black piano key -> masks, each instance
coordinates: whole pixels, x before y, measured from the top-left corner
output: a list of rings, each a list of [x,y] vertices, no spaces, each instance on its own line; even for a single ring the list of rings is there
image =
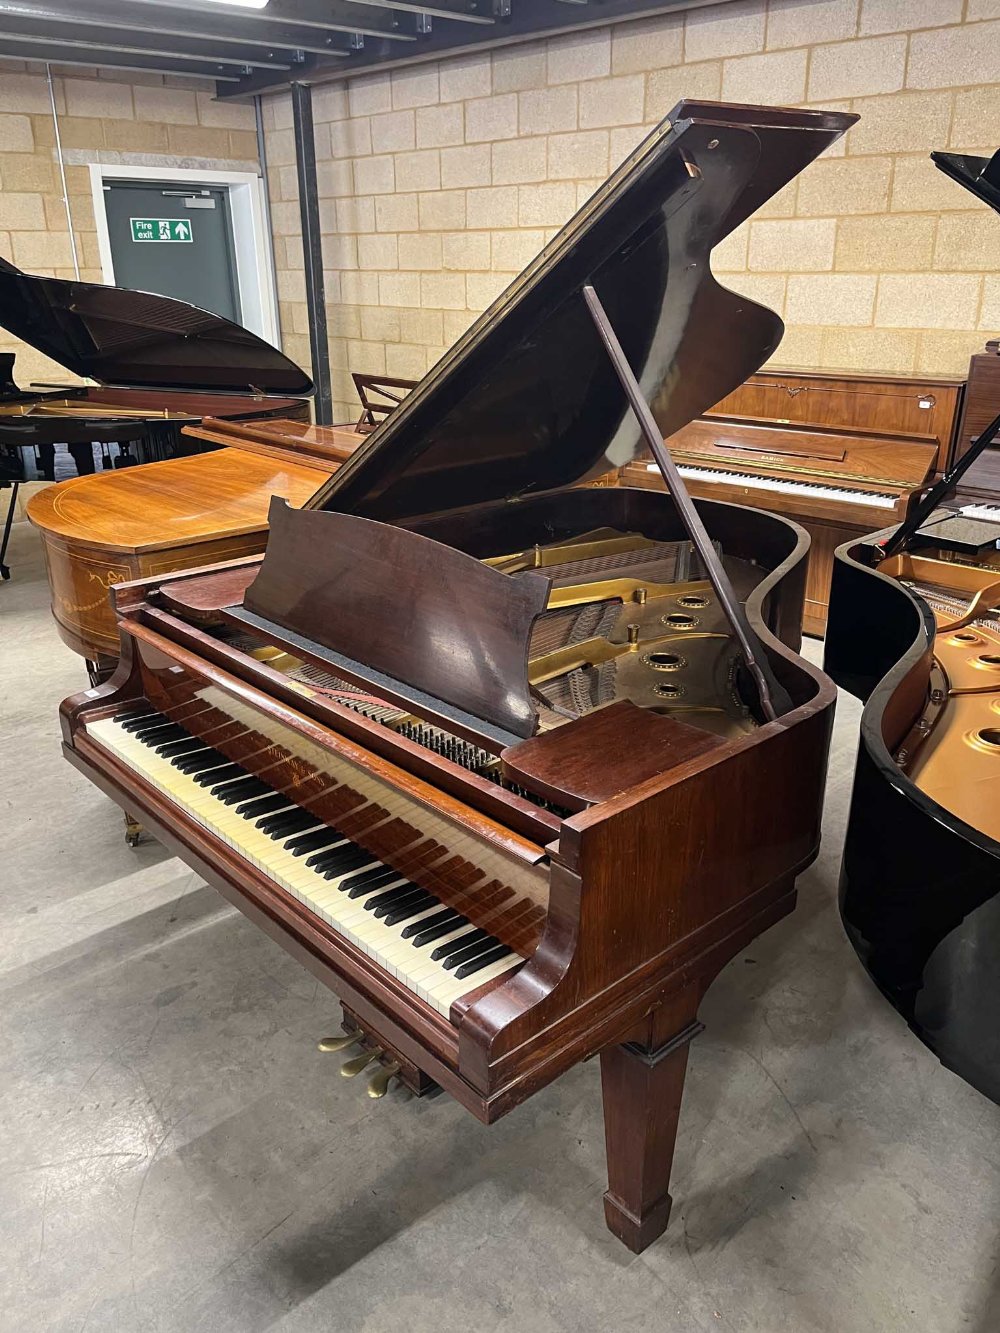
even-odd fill
[[[252,798],[271,793],[272,789],[259,779],[248,774],[245,778],[227,787],[225,793],[219,796],[225,805],[238,805]]]
[[[338,879],[357,869],[367,868],[376,869],[382,865],[369,853],[359,849],[358,853],[341,862],[335,862],[320,871],[327,880]]]
[[[460,938],[460,940],[452,940],[450,945],[443,945],[444,950],[443,957],[445,968],[454,968],[483,949],[492,949],[493,943],[493,936],[489,931],[480,929]]]
[[[400,877],[398,872],[390,867],[379,864],[375,868],[347,876],[339,885],[340,890],[346,893],[348,898],[355,899],[366,895]]]
[[[256,826],[268,836],[275,840],[282,840],[293,833],[304,831],[319,822],[314,815],[300,807],[296,806],[289,811],[280,811],[264,816],[256,821]]]
[[[166,723],[168,719],[164,715],[151,712],[134,715],[125,720],[120,721],[120,725],[127,731],[132,732],[136,731],[145,725],[151,725],[155,720]]]
[[[403,891],[398,898],[380,902],[375,906],[371,900],[365,904],[366,910],[372,910],[374,915],[378,918],[383,918],[391,911],[407,906],[413,901],[426,901],[427,906],[432,906],[435,900],[426,891],[411,883],[400,887]],[[394,892],[390,888],[387,892]]]
[[[507,947],[503,945],[498,946],[478,956],[458,967],[455,973],[456,979],[464,979],[489,965],[502,959],[506,956],[510,956],[512,964],[516,959]]]
[[[146,717],[152,716],[153,711],[147,706],[126,710],[116,716],[114,720],[118,725],[123,725],[128,722],[134,722]]]
[[[392,867],[377,861],[370,854],[364,853],[369,856],[370,860],[347,875],[340,886],[349,893],[356,888],[362,888],[368,883],[385,874],[399,874]],[[364,849],[359,848],[358,851],[363,853]]]
[[[202,748],[204,743],[194,737],[186,736],[181,738],[163,742],[155,746],[156,753],[164,757],[170,758],[174,756],[196,748]]]
[[[318,872],[330,875],[350,872],[368,864],[375,859],[362,848],[350,842],[344,845],[319,851],[306,858],[306,864]]]
[[[296,835],[289,839],[285,845],[287,850],[298,856],[326,848],[335,842],[342,843],[343,838],[327,825],[323,828]]]
[[[452,940],[445,940],[443,944],[439,944],[436,949],[432,950],[431,956],[435,962],[440,962],[442,958],[447,958],[449,953],[456,953],[460,949],[464,949],[466,944],[472,944],[477,940],[485,940],[489,930],[477,930],[469,920],[467,933],[459,934]]]
[[[217,778],[210,785],[210,792],[220,798],[224,795],[229,795],[237,785],[242,785],[246,778],[246,772],[239,765],[235,765],[238,771],[236,775],[231,775],[225,778]]]
[[[440,901],[430,894],[426,893],[417,898],[412,898],[399,906],[392,908],[383,914],[384,925],[394,926],[438,905]]]
[[[181,772],[187,774],[195,774],[211,768],[217,768],[230,762],[226,756],[211,748],[206,748],[204,752],[194,752],[176,757],[170,762]]]
[[[199,786],[210,787],[227,778],[237,777],[243,771],[238,764],[230,763],[206,772],[200,773],[195,777],[195,781]]]
[[[388,907],[417,891],[417,887],[410,882],[405,883],[377,894],[369,899],[365,904],[365,910],[374,911],[378,908],[384,906]]]
[[[402,932],[403,939],[412,939],[414,947],[420,948],[445,934],[456,930],[464,924],[468,924],[461,914],[451,909],[444,909],[443,911],[418,922],[407,925]]]
[[[180,752],[171,756],[167,756],[173,766],[179,767],[180,761],[192,756],[208,753],[210,748],[203,741],[188,737],[184,737],[184,746]],[[167,742],[155,737],[146,743],[159,752],[159,745]]]
[[[165,719],[161,722],[147,727],[139,727],[132,733],[143,744],[152,746],[168,739],[189,737],[189,732]]]
[[[360,854],[362,849],[348,839],[334,846],[318,849],[306,856],[306,865],[321,872],[337,865],[341,859],[349,860],[353,856]]]
[[[250,820],[264,814],[287,808],[290,804],[285,796],[268,788],[265,794],[236,804],[236,812],[244,818]]]

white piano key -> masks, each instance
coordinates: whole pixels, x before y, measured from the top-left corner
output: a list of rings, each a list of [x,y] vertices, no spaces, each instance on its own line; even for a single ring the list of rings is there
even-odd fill
[[[963,516],[979,520],[1000,523],[1000,506],[985,504],[972,504],[961,507],[960,511]]]
[[[775,478],[765,475],[730,472],[720,469],[703,468],[684,464],[677,467],[682,477],[711,484],[722,483],[760,490],[781,492],[785,494],[859,504],[875,508],[895,509],[899,496],[835,486],[824,483],[809,483]],[[648,471],[659,472],[658,464],[646,464]]]

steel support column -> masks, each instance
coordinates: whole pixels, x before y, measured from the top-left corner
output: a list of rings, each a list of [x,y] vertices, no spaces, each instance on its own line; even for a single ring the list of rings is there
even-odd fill
[[[314,409],[317,424],[330,425],[333,419],[326,306],[317,182],[311,87],[294,81],[291,86],[297,177],[302,233],[304,271],[313,378],[316,386]]]

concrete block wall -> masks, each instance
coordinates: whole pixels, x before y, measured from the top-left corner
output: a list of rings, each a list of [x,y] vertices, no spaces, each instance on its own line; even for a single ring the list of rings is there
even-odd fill
[[[215,102],[210,81],[67,67],[54,70],[54,88],[73,230],[83,280],[102,282],[88,162],[125,165],[256,170],[258,165],[253,107]],[[0,255],[27,271],[65,278],[74,277],[72,246],[57,161],[50,94],[43,66],[3,60],[0,64]],[[70,381],[69,373],[0,331],[0,350],[17,352],[15,372],[20,383]]]
[[[934,147],[990,154],[1000,140],[1000,0],[739,0],[672,16],[628,22],[316,88],[314,98],[332,364],[338,416],[347,420],[356,409],[348,369],[420,377],[489,304],[650,128],[683,96],[852,109],[863,117],[843,142],[718,248],[713,267],[725,283],[776,308],[788,327],[774,363],[887,372],[961,373],[988,335],[1000,332],[999,219],[935,169],[927,156]],[[282,319],[287,351],[305,364],[308,350],[289,98],[278,96],[265,103]]]

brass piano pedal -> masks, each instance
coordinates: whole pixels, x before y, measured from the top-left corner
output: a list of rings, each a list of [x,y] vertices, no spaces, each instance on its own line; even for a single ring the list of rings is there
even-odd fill
[[[400,1065],[394,1061],[380,1069],[370,1081],[367,1088],[367,1096],[373,1099],[380,1099],[385,1096],[393,1079],[400,1073]]]
[[[318,1044],[318,1051],[326,1053],[335,1053],[346,1050],[362,1041],[362,1034],[356,1030],[355,1032],[322,1039]]]
[[[369,1065],[378,1059],[384,1052],[379,1048],[371,1050],[365,1050],[358,1056],[348,1061],[340,1067],[340,1074],[346,1078],[353,1078],[362,1072]]]
[[[143,826],[127,811],[124,812],[125,832],[125,838],[126,844],[130,847],[136,847],[142,839],[143,831]]]

